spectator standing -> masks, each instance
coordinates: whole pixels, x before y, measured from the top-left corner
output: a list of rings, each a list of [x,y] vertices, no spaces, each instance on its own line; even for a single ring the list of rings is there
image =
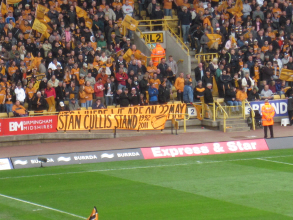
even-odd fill
[[[179,101],[183,101],[183,97],[184,85],[184,73],[180,73],[178,78],[176,80],[174,85],[177,91],[177,100]]]
[[[150,105],[154,105],[158,104],[158,90],[156,88],[154,83],[153,83],[148,90],[149,96],[149,103]]]
[[[269,127],[270,133],[271,138],[274,138],[273,130],[273,126],[274,122],[273,118],[275,114],[275,110],[273,106],[269,103],[268,99],[265,99],[265,103],[262,107],[261,109],[262,117],[262,121],[264,128],[264,138],[267,138],[267,130]]]
[[[192,82],[187,81],[185,87],[184,85],[183,97],[183,101],[188,104],[191,103],[193,103],[193,97],[194,99],[193,95]]]
[[[188,10],[186,6],[183,6],[182,8],[182,12],[179,13],[178,20],[178,28],[180,28],[182,27],[183,39],[184,43],[186,44],[188,43],[188,39],[189,31],[192,21],[191,14]],[[181,27],[180,26],[181,24]]]
[[[104,104],[104,92],[105,88],[103,83],[102,82],[102,78],[99,78],[96,83],[94,87],[94,90],[96,98],[100,99],[102,104]]]
[[[85,93],[85,97],[84,97],[86,100],[86,108],[89,109],[87,108],[92,107],[92,103],[93,97],[94,90],[89,81],[86,81],[86,85],[84,89]]]
[[[20,103],[20,105],[23,105],[26,97],[24,89],[22,88],[22,84],[19,82],[17,85],[17,86],[14,91],[14,92],[16,96],[16,101],[17,99]]]
[[[159,104],[165,104],[170,101],[170,90],[167,86],[165,80],[159,87],[158,94],[159,92],[158,97]]]

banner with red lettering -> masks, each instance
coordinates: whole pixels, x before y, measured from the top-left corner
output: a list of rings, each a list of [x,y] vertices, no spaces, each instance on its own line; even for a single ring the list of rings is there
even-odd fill
[[[256,139],[254,140],[244,140],[224,142],[209,143],[199,144],[187,145],[171,146],[161,147],[141,148],[145,160],[146,159],[166,158],[175,157],[182,157],[193,156],[208,155],[219,154],[234,153],[243,152],[258,151],[269,150],[266,141],[263,139]]]
[[[57,129],[57,116],[40,116],[38,117],[19,117],[4,119],[2,121],[2,134],[5,135],[18,135],[29,134],[48,133],[57,132],[56,127]]]

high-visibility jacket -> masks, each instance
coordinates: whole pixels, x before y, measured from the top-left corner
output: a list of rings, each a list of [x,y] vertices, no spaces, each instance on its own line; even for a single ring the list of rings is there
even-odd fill
[[[161,59],[165,57],[165,51],[163,47],[159,44],[152,50],[151,58],[152,57],[153,57],[152,59],[154,66],[156,66],[160,63]]]
[[[275,124],[274,123],[274,122],[273,118],[275,114],[275,110],[273,106],[272,106],[268,103],[264,103],[266,104],[262,106],[261,110],[262,116],[262,120],[263,126],[267,126]]]

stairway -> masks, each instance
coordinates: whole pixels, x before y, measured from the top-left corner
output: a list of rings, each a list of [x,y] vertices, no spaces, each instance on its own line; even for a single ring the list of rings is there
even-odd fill
[[[247,123],[247,120],[242,118],[230,118],[226,120],[226,132],[232,132],[245,131],[249,131],[250,129],[250,128]],[[220,121],[219,119],[219,129],[220,131],[224,131],[224,122],[222,118]]]

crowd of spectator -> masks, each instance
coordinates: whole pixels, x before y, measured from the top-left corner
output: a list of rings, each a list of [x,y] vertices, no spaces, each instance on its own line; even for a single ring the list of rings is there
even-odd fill
[[[229,0],[225,2],[212,1],[204,4],[202,2],[190,4],[190,7],[185,6],[183,12],[189,14],[190,26],[187,26],[188,32],[186,38],[192,49],[199,53],[216,53],[219,55],[209,63],[200,63],[195,70],[195,78],[199,85],[194,89],[200,93],[194,93],[195,100],[201,92],[209,83],[213,84],[211,76],[215,76],[219,97],[223,97],[228,105],[238,105],[245,99],[252,101],[264,99],[273,99],[274,95],[282,95],[291,96],[292,91],[291,84],[280,79],[280,74],[283,69],[293,70],[293,61],[292,54],[293,42],[292,5],[290,1],[282,0],[254,0],[250,1],[246,0],[239,3],[240,13],[234,13],[235,9],[235,3]],[[221,39],[220,43],[213,41],[210,34],[213,34]],[[179,23],[181,17],[179,13]],[[184,23],[184,17],[181,23]]]
[[[171,96],[187,103],[198,102],[203,95],[206,102],[212,102],[212,92],[217,84],[219,94],[229,105],[237,105],[244,99],[252,100],[272,99],[274,94],[284,94],[287,84],[279,79],[281,69],[293,70],[292,47],[293,43],[292,8],[290,1],[265,1],[259,0],[243,1],[242,16],[230,14],[229,9],[234,8],[234,2],[227,0],[227,7],[220,7],[221,3],[216,0],[205,2],[182,0],[169,0],[159,1],[139,0],[139,17],[144,9],[151,19],[161,19],[165,16],[173,16],[174,8],[178,16],[178,27],[182,29],[183,41],[199,53],[217,52],[219,56],[210,63],[200,63],[195,70],[195,79],[188,73],[180,73],[175,60],[171,56],[161,59],[155,58],[147,63],[136,59],[135,54],[142,54],[132,42],[133,34],[130,30],[126,35],[122,33],[121,20],[127,15],[134,16],[134,0],[77,1],[57,0],[50,1],[42,0],[31,2],[23,1],[13,5],[6,5],[7,13],[0,14],[0,112],[16,112],[15,109],[19,109],[19,115],[27,115],[23,107],[28,102],[26,110],[41,111],[48,109],[48,98],[53,97],[57,110],[73,110],[83,108],[104,108],[110,105],[127,106],[166,103],[170,101]],[[50,35],[47,39],[40,33],[32,29],[38,3],[48,8],[47,16],[51,20],[47,24]],[[92,28],[87,27],[84,17],[77,16],[76,5],[85,10],[93,23]],[[211,48],[209,34],[217,34],[221,36],[221,43]],[[132,54],[130,60],[126,61],[122,56],[130,49]],[[172,88],[175,88],[177,95],[173,94]],[[289,97],[291,89],[286,93]]]

